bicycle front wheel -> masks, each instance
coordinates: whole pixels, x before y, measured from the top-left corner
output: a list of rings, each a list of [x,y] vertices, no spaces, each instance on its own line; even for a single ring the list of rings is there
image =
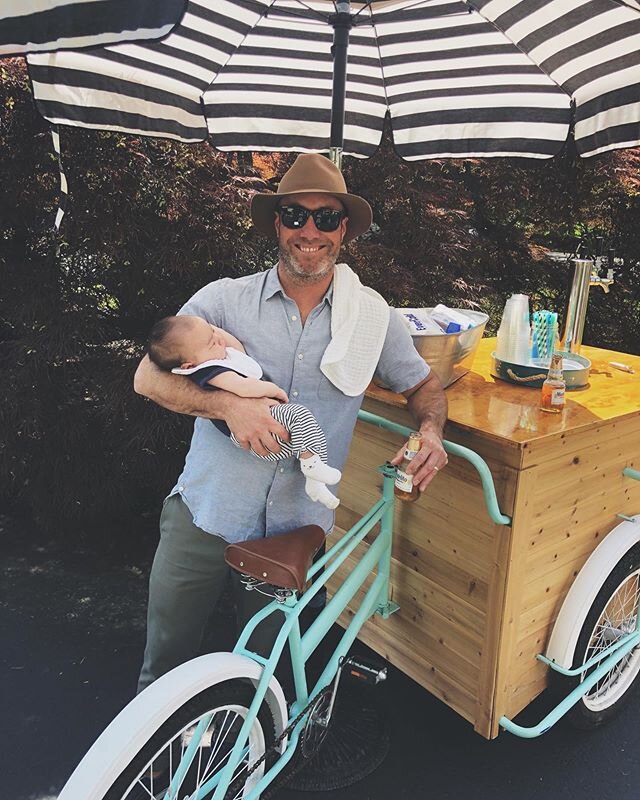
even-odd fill
[[[242,680],[234,679],[216,685],[191,698],[173,713],[144,743],[104,796],[104,800],[151,800],[155,798],[173,799],[195,796],[202,800],[212,797],[217,784],[215,780],[225,766],[247,714],[255,692],[254,688]],[[255,786],[273,761],[274,751],[269,752],[275,741],[275,726],[273,716],[267,704],[263,703],[259,713],[252,726],[242,759],[235,771],[226,798],[243,799]],[[185,772],[182,758],[198,724],[205,716],[209,719],[195,756]],[[172,792],[167,795],[167,789],[171,786]]]

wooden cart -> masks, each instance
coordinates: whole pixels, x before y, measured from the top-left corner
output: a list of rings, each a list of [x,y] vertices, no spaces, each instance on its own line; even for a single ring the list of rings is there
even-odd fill
[[[362,629],[360,639],[471,722],[478,733],[490,739],[498,735],[501,716],[514,717],[546,687],[549,669],[535,657],[545,651],[567,593],[595,548],[621,521],[618,515],[640,514],[640,482],[634,479],[640,466],[640,357],[583,346],[582,353],[593,361],[588,388],[567,393],[566,410],[559,415],[538,411],[539,390],[507,384],[490,376],[490,354],[495,348],[495,339],[482,340],[471,372],[447,389],[450,415],[445,434],[448,440],[469,447],[483,457],[492,471],[501,510],[512,518],[512,526],[497,525],[489,518],[479,477],[469,463],[454,457],[416,503],[397,503],[391,576],[392,598],[401,609],[388,620],[375,616]],[[403,445],[403,437],[359,421],[341,484],[336,536],[356,522],[375,500],[379,488],[371,474]],[[362,408],[406,426],[413,427],[403,397],[371,385]],[[614,566],[606,553],[595,561],[603,582]],[[613,360],[633,366],[635,375],[618,371],[607,363]],[[582,601],[590,593],[583,580]]]

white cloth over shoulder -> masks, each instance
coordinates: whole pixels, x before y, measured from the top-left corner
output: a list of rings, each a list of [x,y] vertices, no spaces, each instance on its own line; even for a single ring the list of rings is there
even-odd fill
[[[226,359],[213,359],[204,362],[191,368],[172,368],[172,373],[183,375],[188,375],[210,366],[221,366],[226,367],[238,373],[243,376],[258,379],[262,378],[263,372],[261,366],[251,357],[235,348],[226,347]]]
[[[363,286],[358,277],[347,264],[341,263],[336,265],[334,274],[331,325],[331,339],[323,355],[320,366],[322,372],[329,381],[347,396],[355,397],[363,393],[374,375],[383,347],[389,322],[390,309],[383,297],[373,289]]]

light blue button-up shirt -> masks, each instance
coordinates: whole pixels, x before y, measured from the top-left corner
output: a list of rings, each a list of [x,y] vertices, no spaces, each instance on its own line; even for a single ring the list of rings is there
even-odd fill
[[[330,339],[332,286],[309,315],[303,328],[296,303],[284,293],[275,268],[239,279],[223,278],[202,288],[178,312],[199,316],[237,336],[247,351],[262,367],[265,379],[274,382],[286,391],[291,401],[305,405],[312,411],[326,435],[329,465],[343,469],[363,395],[348,398],[320,372],[320,362]],[[304,478],[297,459],[292,458],[274,462],[258,458],[249,451],[237,447],[207,419],[197,417],[184,468],[171,494],[180,493],[197,526],[230,542],[242,541],[275,535],[308,524],[318,524],[327,532],[333,525],[333,511],[310,499],[304,491]],[[392,310],[388,330],[376,374],[387,386],[398,392],[409,390],[426,377],[430,370],[414,348],[411,338],[398,312]]]

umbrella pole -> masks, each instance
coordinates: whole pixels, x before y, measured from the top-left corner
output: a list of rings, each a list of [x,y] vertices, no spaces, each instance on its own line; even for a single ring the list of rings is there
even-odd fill
[[[329,158],[342,172],[342,157],[343,147],[330,147],[329,152]]]
[[[331,52],[334,60],[332,95],[331,120],[329,159],[341,170],[343,146],[346,86],[347,56],[350,30],[353,24],[350,0],[340,0],[337,4],[337,13],[331,16],[329,21],[334,29],[334,39]]]

